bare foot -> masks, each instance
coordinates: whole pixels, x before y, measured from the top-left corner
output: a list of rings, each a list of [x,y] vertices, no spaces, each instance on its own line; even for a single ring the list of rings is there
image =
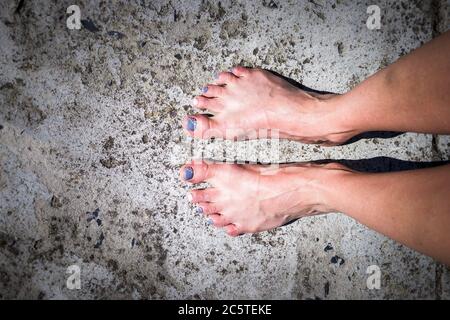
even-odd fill
[[[271,134],[278,129],[279,137],[311,143],[320,143],[328,145],[341,144],[358,133],[346,127],[344,123],[346,116],[330,102],[335,95],[327,95],[311,94],[299,89],[282,78],[264,70],[247,68],[237,66],[229,72],[221,72],[217,77],[214,83],[209,84],[202,89],[203,94],[194,98],[193,104],[196,108],[207,111],[214,116],[210,117],[201,114],[188,116],[184,122],[184,127],[187,133],[192,136],[205,139],[213,137],[229,139],[254,139],[264,137],[264,129],[270,130]]]
[[[197,205],[196,212],[206,215],[209,223],[217,227],[223,227],[229,235],[234,236],[246,233],[253,233],[275,228],[295,219],[305,216],[332,211],[332,209],[327,207],[325,199],[327,191],[322,182],[324,177],[332,172],[345,172],[345,167],[338,164],[282,166],[278,168],[266,167],[258,165],[241,165],[195,161],[182,167],[180,173],[181,180],[191,183],[207,182],[212,186],[206,189],[190,191],[190,200]]]

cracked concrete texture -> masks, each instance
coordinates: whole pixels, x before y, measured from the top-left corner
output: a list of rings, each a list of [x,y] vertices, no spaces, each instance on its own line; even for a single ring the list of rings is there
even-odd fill
[[[231,148],[230,154],[245,160],[270,159],[274,156],[264,142],[237,143],[188,141],[183,135],[180,122],[192,110],[189,104],[192,97],[218,71],[240,63],[271,69],[319,90],[345,92],[365,78],[448,28],[448,1],[375,1],[382,10],[382,29],[370,31],[365,25],[367,8],[373,1],[160,1],[78,2],[84,27],[80,30],[67,30],[66,9],[74,1],[26,1],[17,9],[17,1],[0,1],[0,201],[0,298],[6,298],[147,299],[162,298],[286,298],[290,299],[383,298],[450,298],[450,271],[431,259],[402,246],[340,214],[308,218],[279,229],[251,236],[231,238],[207,226],[203,218],[194,215],[185,198],[186,187],[178,181],[178,166],[188,159],[190,150],[219,160],[223,158],[223,148]],[[406,133],[391,137],[363,139],[345,146],[328,148],[284,141],[279,144],[281,162],[329,159],[368,160],[359,167],[378,171],[403,169],[421,161],[449,160],[449,137]],[[368,290],[366,268],[374,264],[380,266],[382,274],[381,290]],[[67,267],[75,264],[81,267],[81,290],[70,290],[66,288]]]

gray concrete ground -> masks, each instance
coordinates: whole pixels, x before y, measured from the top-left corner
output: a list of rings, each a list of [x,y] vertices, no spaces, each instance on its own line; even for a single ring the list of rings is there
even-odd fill
[[[339,214],[308,218],[270,232],[234,238],[207,226],[204,219],[195,215],[185,198],[187,187],[178,181],[178,166],[187,160],[193,143],[183,136],[180,121],[190,111],[189,101],[216,72],[240,63],[272,69],[316,89],[344,92],[365,78],[448,28],[448,1],[268,1],[106,1],[19,1],[0,0],[0,298],[62,299],[121,298],[131,299],[148,298],[266,298],[309,299],[416,298],[433,299],[450,297],[450,273],[447,268]],[[370,138],[345,146],[329,148],[284,141],[280,145],[281,161],[305,161],[321,159],[365,159],[385,157],[406,161],[449,160],[450,142],[449,137],[407,133],[386,139]],[[251,142],[249,152],[240,142],[235,153],[249,160],[273,157],[264,142]],[[194,151],[221,160],[220,149],[231,144],[216,141],[208,143],[194,142]],[[79,4],[84,22],[81,31],[66,28],[66,7]],[[372,4],[380,5],[382,18],[380,31],[366,28],[367,7]],[[66,287],[67,267],[78,264],[81,271],[81,290],[71,290]],[[362,165],[380,170],[405,168],[409,163],[381,158]],[[368,290],[366,268],[377,264],[381,271],[381,289]]]

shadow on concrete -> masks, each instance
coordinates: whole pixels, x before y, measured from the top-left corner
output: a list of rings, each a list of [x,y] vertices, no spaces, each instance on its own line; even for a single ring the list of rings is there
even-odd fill
[[[325,91],[321,91],[314,89],[308,87],[300,83],[293,79],[282,75],[275,71],[267,69],[264,69],[264,70],[269,72],[278,77],[279,77],[288,82],[292,85],[304,91],[315,94],[333,94],[335,93]]]
[[[392,138],[404,133],[404,132],[380,131],[373,131],[371,132],[367,132],[356,135],[342,145],[347,145],[358,141],[362,139],[370,139],[374,138],[385,139]],[[300,83],[295,80],[282,75],[276,72],[271,70],[265,69],[267,71],[283,79],[288,82],[292,85],[300,89],[309,93],[318,94],[335,94],[327,91],[321,91],[310,88]]]
[[[374,131],[370,132],[365,132],[357,135],[353,137],[341,145],[347,145],[358,141],[362,139],[371,139],[375,138],[382,139],[386,139],[395,137],[404,133],[404,132],[383,131]]]
[[[341,164],[354,171],[369,173],[379,173],[394,172],[430,168],[450,164],[450,160],[428,161],[412,161],[402,160],[383,156],[371,158],[354,160],[340,159],[326,159],[301,162],[289,162],[279,163],[280,166],[289,166],[313,164],[321,165],[319,164],[337,163]],[[213,158],[208,158],[203,160],[219,163],[253,164],[254,165],[268,165],[267,163],[247,161],[240,160],[232,162],[220,161]]]
[[[421,162],[413,161],[408,161],[387,157],[374,157],[374,158],[355,160],[348,160],[344,159],[336,160],[322,160],[312,162],[321,164],[328,163],[339,163],[355,171],[373,173],[393,172],[429,168],[435,167],[441,165],[450,164],[450,160],[438,161]]]

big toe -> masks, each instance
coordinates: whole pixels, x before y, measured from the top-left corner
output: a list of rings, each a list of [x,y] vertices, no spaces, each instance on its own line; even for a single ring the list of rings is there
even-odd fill
[[[213,117],[209,117],[205,115],[190,115],[186,117],[184,121],[183,126],[187,134],[193,137],[204,139],[209,139],[213,137],[220,138],[224,136],[223,130],[218,122]]]
[[[221,138],[226,140],[255,139],[259,136],[257,130],[250,130],[240,126],[239,121],[232,117],[222,115],[211,117],[204,115],[188,115],[184,121],[183,126],[186,132],[189,136],[202,139]]]
[[[212,170],[206,162],[202,161],[194,161],[183,166],[180,170],[180,176],[181,180],[191,183],[199,183],[207,180],[212,177]]]

